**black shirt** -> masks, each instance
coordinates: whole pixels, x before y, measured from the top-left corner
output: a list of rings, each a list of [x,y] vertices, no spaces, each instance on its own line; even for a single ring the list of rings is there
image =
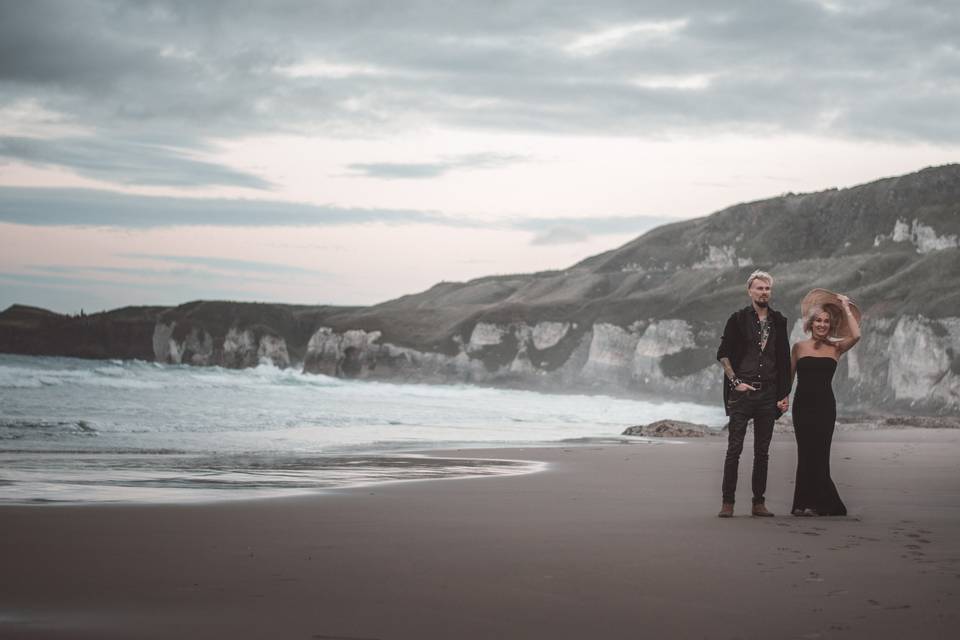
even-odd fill
[[[734,372],[742,376],[742,364],[751,339],[750,323],[755,319],[754,311],[751,305],[733,313],[726,322],[717,355],[717,359],[728,358]],[[786,317],[768,306],[768,318],[773,320],[772,330],[768,342],[773,344],[776,375],[775,384],[778,400],[787,397],[791,389],[789,333]],[[725,408],[731,385],[721,370],[721,374]]]
[[[754,381],[773,382],[777,378],[775,339],[775,325],[768,312],[767,318],[762,322],[755,309],[751,307],[749,317],[749,334],[743,359],[735,372],[738,377],[745,381]],[[768,333],[762,352],[760,346],[765,329]]]

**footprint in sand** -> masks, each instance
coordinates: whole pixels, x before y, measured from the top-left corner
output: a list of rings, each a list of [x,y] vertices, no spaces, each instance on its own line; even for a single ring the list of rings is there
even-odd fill
[[[872,607],[877,608],[881,608],[885,610],[897,610],[908,609],[912,608],[912,605],[907,603],[901,604],[882,605],[879,601],[872,599],[868,599],[867,601]]]

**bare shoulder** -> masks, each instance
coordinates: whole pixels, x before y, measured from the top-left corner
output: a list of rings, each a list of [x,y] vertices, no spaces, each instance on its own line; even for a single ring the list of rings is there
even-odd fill
[[[806,339],[796,342],[793,346],[793,353],[799,357],[811,353],[812,349],[812,345],[813,341],[810,339]]]

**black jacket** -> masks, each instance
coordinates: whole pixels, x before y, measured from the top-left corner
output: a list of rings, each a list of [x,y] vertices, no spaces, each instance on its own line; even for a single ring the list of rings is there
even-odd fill
[[[735,374],[745,356],[750,334],[750,324],[753,310],[752,305],[734,312],[727,321],[717,354],[718,360],[725,357],[729,359]],[[788,396],[791,388],[790,364],[791,360],[786,316],[768,307],[768,315],[774,322],[777,389],[777,401]],[[729,382],[724,373],[723,384],[723,393],[724,407],[726,408],[730,390]]]

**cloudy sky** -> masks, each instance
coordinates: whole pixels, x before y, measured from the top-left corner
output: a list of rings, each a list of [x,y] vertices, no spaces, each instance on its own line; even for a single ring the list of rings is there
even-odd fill
[[[850,185],[960,160],[960,9],[953,0],[902,2],[842,0],[744,1],[430,1],[116,2],[0,0],[0,309],[17,301],[72,313],[135,304],[175,304],[198,298],[365,305],[423,289],[439,281],[566,267],[585,257],[618,246],[659,223],[704,215],[741,201]]]

